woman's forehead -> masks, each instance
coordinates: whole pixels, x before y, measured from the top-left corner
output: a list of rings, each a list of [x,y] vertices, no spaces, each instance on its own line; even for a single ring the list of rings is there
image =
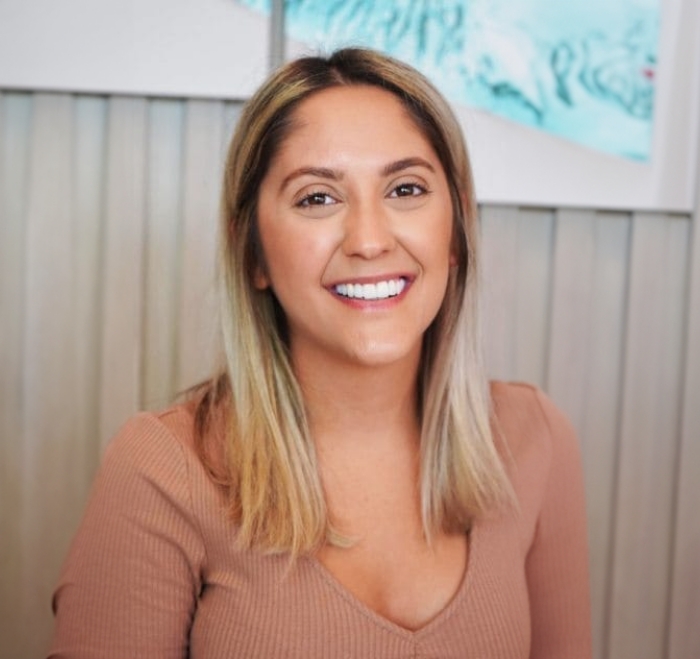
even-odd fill
[[[395,94],[375,86],[366,85],[334,86],[315,93],[298,104],[291,116],[289,130],[280,144],[276,160],[286,161],[307,160],[316,164],[321,161],[340,166],[345,162],[359,159],[380,163],[413,156],[420,156],[432,160],[436,158],[433,148],[422,130],[401,101]]]

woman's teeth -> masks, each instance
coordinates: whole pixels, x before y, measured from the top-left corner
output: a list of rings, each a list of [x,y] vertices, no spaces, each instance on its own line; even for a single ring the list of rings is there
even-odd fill
[[[335,292],[339,295],[348,298],[370,300],[380,300],[385,299],[399,295],[405,289],[406,281],[403,277],[374,283],[362,284],[339,284],[334,287]]]

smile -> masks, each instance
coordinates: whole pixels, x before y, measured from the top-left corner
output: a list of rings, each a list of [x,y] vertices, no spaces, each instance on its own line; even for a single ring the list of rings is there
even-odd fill
[[[358,283],[343,283],[335,285],[333,289],[335,293],[343,297],[354,299],[375,300],[382,300],[400,295],[406,285],[406,278],[398,278],[371,283],[364,284]]]

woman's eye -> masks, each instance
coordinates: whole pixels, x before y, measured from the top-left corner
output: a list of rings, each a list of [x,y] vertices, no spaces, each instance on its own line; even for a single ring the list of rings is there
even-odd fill
[[[426,188],[416,183],[401,183],[392,189],[390,196],[395,197],[412,197],[419,196],[427,192]]]
[[[295,204],[299,207],[321,206],[334,204],[336,201],[331,195],[321,192],[316,192],[304,196]]]

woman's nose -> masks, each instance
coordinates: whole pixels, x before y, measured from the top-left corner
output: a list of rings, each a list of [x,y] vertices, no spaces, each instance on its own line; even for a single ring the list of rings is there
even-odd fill
[[[367,259],[373,259],[392,249],[396,242],[386,210],[379,204],[364,204],[348,211],[345,220],[343,243],[343,251],[348,256],[357,256]]]

